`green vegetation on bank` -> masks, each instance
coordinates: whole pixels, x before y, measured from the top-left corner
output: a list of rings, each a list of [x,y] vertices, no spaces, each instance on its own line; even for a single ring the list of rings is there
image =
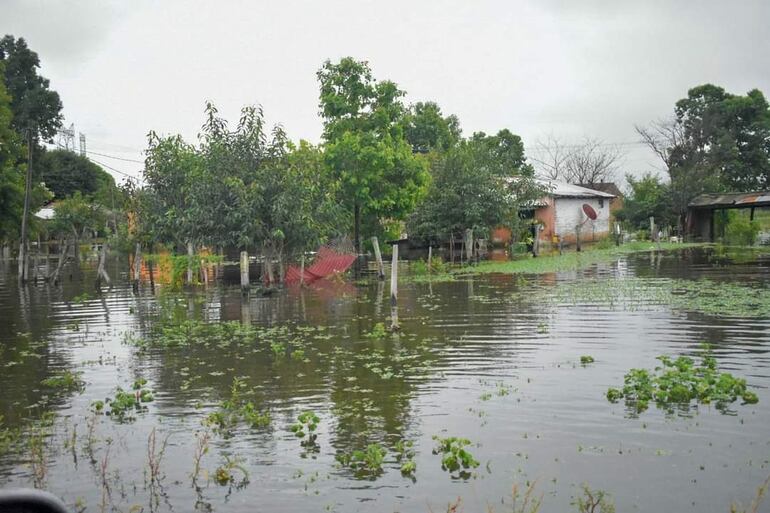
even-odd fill
[[[620,246],[602,249],[591,249],[580,252],[566,252],[561,255],[558,254],[518,260],[495,262],[496,261],[486,261],[472,267],[465,267],[455,272],[462,273],[502,273],[507,274],[520,273],[537,274],[551,272],[572,271],[581,269],[597,263],[611,262],[619,257],[632,253],[661,250],[677,250],[703,246],[703,244],[687,243],[662,243],[658,244],[647,241],[639,241],[624,244]]]

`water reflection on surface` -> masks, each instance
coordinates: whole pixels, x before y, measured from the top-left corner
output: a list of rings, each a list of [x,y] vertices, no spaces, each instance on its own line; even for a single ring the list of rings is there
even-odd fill
[[[653,304],[605,304],[599,301],[559,305],[547,300],[564,284],[588,278],[625,279],[698,278],[768,287],[770,280],[769,260],[758,253],[738,256],[713,252],[687,251],[671,254],[640,254],[582,271],[523,277],[511,275],[464,277],[456,282],[404,283],[399,287],[401,333],[389,339],[373,339],[365,336],[389,315],[387,287],[378,282],[359,284],[328,282],[310,289],[288,289],[270,297],[243,299],[238,288],[223,286],[176,293],[143,289],[138,297],[123,283],[100,297],[93,293],[93,270],[63,281],[60,289],[41,285],[19,288],[8,264],[0,271],[0,324],[3,328],[0,368],[0,412],[7,426],[25,428],[47,408],[56,411],[55,433],[48,444],[46,487],[73,505],[80,497],[90,511],[100,511],[102,503],[127,511],[136,503],[148,510],[284,511],[319,510],[437,511],[461,495],[467,511],[486,510],[487,501],[501,511],[512,485],[536,481],[547,511],[567,511],[580,482],[611,492],[620,511],[728,511],[731,500],[749,501],[770,470],[769,319],[707,316]],[[696,354],[702,341],[712,342],[721,367],[746,378],[761,400],[757,405],[733,405],[731,416],[703,406],[668,415],[653,408],[634,419],[622,404],[609,404],[604,396],[608,386],[618,386],[629,367],[653,367],[658,354]],[[243,322],[263,326],[289,326],[306,358],[276,357],[267,343],[174,349],[138,348],[124,342],[125,333],[142,338],[158,317]],[[273,415],[269,428],[236,427],[232,437],[211,436],[211,450],[201,462],[210,474],[227,459],[241,461],[250,478],[244,487],[219,486],[200,477],[198,491],[190,484],[196,436],[203,428],[201,421],[229,396],[234,377],[243,379],[253,401]],[[121,424],[111,417],[89,415],[91,401],[113,396],[116,386],[127,388],[138,377],[146,378],[156,397],[133,423]],[[440,457],[431,454],[433,435],[467,437],[475,443],[472,451],[481,464],[472,480],[453,480],[441,468]],[[336,464],[335,456],[377,441],[390,450],[382,475],[363,480]],[[24,449],[0,456],[0,482],[3,487],[31,486],[30,454]],[[161,467],[164,475],[160,489],[147,485],[147,439],[153,428],[169,442]],[[317,452],[305,450],[288,428],[305,409],[321,416]],[[84,393],[65,393],[42,386],[40,381],[65,369],[81,371],[87,384]],[[414,480],[401,476],[392,449],[401,438],[415,441],[417,470]],[[577,363],[581,354],[594,355],[596,363],[585,368]],[[105,494],[102,464],[106,469],[109,494]],[[95,424],[89,436],[88,418]]]

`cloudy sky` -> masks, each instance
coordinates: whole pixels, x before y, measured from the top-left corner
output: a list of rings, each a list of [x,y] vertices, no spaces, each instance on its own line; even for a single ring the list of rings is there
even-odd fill
[[[0,0],[0,32],[24,37],[41,58],[42,72],[62,97],[66,121],[87,135],[89,150],[129,161],[92,154],[92,158],[130,175],[140,174],[142,155],[147,132],[180,133],[193,142],[199,130],[205,100],[212,100],[226,117],[234,120],[242,104],[262,104],[271,123],[280,122],[293,139],[319,140],[322,125],[317,114],[318,90],[315,73],[323,61],[349,55],[369,61],[376,77],[396,81],[408,94],[407,101],[435,100],[445,112],[459,115],[465,135],[479,130],[493,132],[505,127],[522,136],[532,157],[537,155],[536,142],[551,133],[567,141],[589,136],[620,144],[625,152],[623,171],[638,174],[660,166],[638,142],[633,125],[672,115],[673,103],[695,85],[710,81],[741,95],[754,87],[770,95],[770,4],[767,0],[703,1],[613,0],[465,1],[370,0],[282,1],[80,1]]]

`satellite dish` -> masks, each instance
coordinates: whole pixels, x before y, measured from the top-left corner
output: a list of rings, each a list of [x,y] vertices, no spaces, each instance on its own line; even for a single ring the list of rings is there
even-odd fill
[[[591,220],[596,220],[597,218],[597,214],[593,207],[590,205],[586,203],[582,204],[582,209],[586,216]]]

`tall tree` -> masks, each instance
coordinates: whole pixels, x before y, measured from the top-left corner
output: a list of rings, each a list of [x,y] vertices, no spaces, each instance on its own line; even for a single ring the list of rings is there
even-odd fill
[[[340,200],[353,215],[353,232],[356,249],[361,250],[361,227],[364,220],[402,219],[414,206],[428,180],[425,161],[414,156],[410,145],[404,134],[404,109],[401,99],[405,94],[391,81],[376,82],[367,62],[347,57],[336,63],[326,61],[317,74],[320,85],[320,112],[324,122],[325,160],[334,178],[340,185]]]
[[[22,155],[22,147],[20,138],[12,128],[12,120],[11,99],[6,90],[5,82],[1,80],[4,69],[4,63],[0,61],[0,242],[5,243],[18,236],[23,207],[24,185],[24,179],[23,172],[19,165]]]
[[[553,180],[559,180],[574,184],[580,184],[589,186],[604,182],[611,182],[615,180],[617,171],[623,158],[623,152],[619,146],[606,143],[600,139],[585,137],[581,142],[574,144],[568,144],[563,142],[551,133],[545,141],[541,141],[536,144],[538,158],[532,158],[537,164],[540,171],[544,176]]]
[[[459,120],[454,114],[444,117],[439,106],[434,102],[418,102],[410,106],[404,120],[405,128],[405,137],[412,146],[413,152],[424,154],[434,150],[445,151],[457,144],[461,137],[461,130]]]
[[[5,61],[5,84],[8,92],[11,96],[11,109],[14,115],[12,125],[18,134],[25,136],[27,129],[32,129],[36,142],[39,137],[45,140],[51,140],[61,125],[62,117],[61,111],[62,105],[58,93],[49,89],[49,80],[39,75],[37,71],[40,66],[38,54],[29,49],[26,42],[23,38],[16,39],[11,35],[5,35],[0,42],[0,61]]]
[[[534,179],[534,169],[526,162],[523,145],[519,136],[504,128],[492,137],[480,132],[440,155],[433,161],[431,169],[433,179],[426,195],[409,218],[408,225],[410,238],[430,242],[444,242],[451,234],[460,235],[467,229],[472,229],[477,233],[483,233],[496,226],[506,225],[516,230],[519,223],[518,212],[522,206],[540,196],[543,192]]]
[[[761,190],[770,187],[770,108],[763,94],[757,90],[750,91],[744,96],[730,94],[720,87],[710,84],[706,84],[689,89],[687,97],[676,102],[675,115],[672,119],[650,123],[648,127],[637,126],[636,130],[650,149],[663,161],[670,178],[670,195],[680,221],[684,219],[689,202],[696,196],[704,192]]]
[[[39,152],[35,167],[35,174],[38,179],[43,181],[56,198],[60,199],[71,195],[78,191],[87,196],[102,191],[109,193],[111,189],[115,188],[115,181],[111,175],[87,158],[68,150],[56,149],[48,151]]]

